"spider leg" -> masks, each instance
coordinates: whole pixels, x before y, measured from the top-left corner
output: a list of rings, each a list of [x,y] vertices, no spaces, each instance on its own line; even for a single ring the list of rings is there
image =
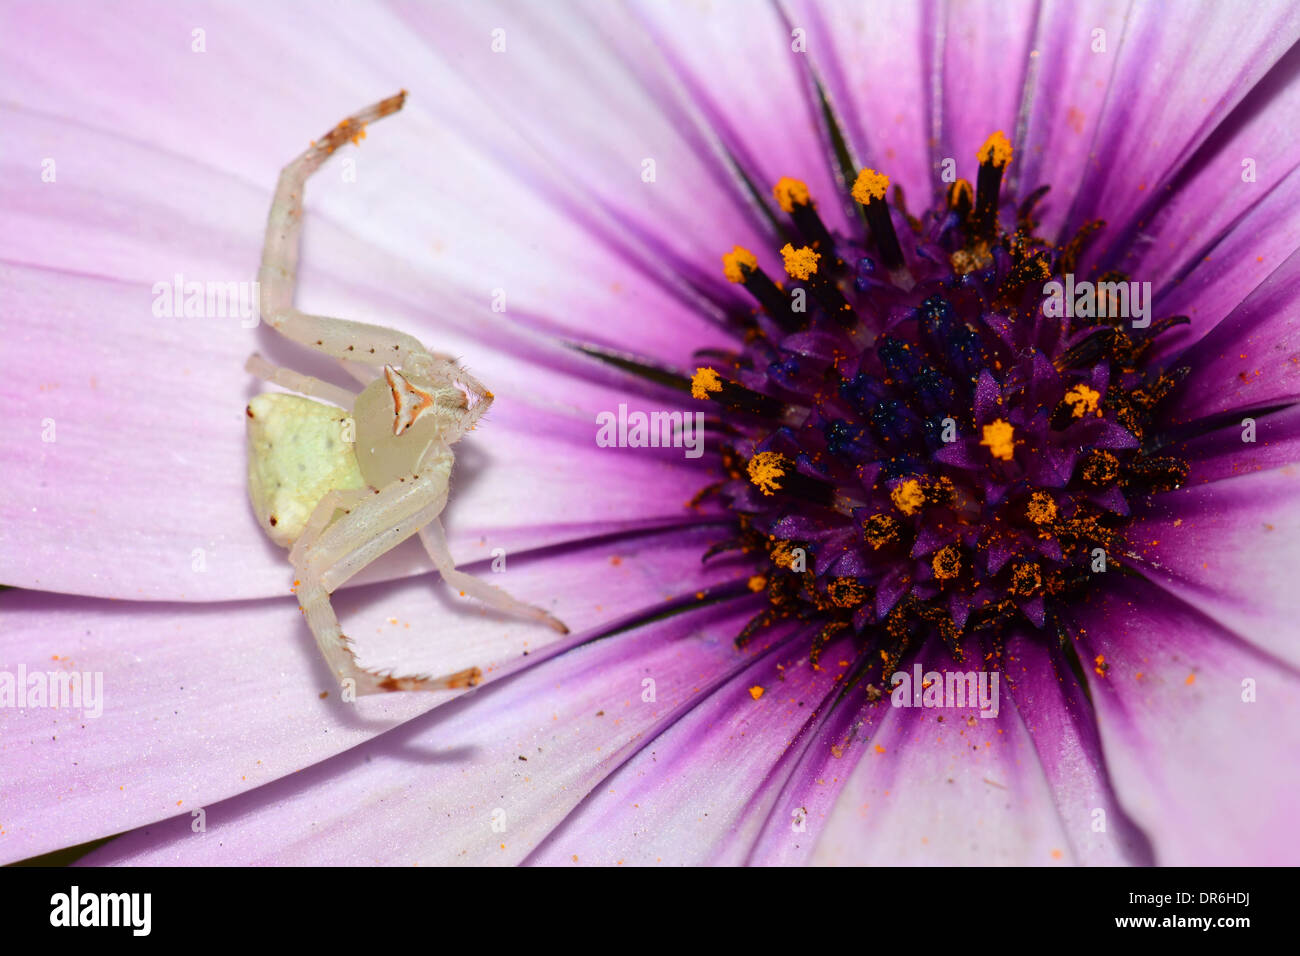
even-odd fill
[[[359,141],[367,124],[401,110],[406,95],[404,90],[343,120],[282,170],[269,214],[259,275],[261,317],[287,338],[336,358],[351,360],[374,366],[407,364],[413,356],[427,354],[423,345],[412,336],[372,324],[304,313],[293,307],[301,242],[304,191],[307,179],[322,166],[325,160],[348,140]]]
[[[274,366],[257,353],[253,353],[248,359],[245,366],[246,371],[263,380],[277,384],[308,397],[320,398],[349,410],[353,408],[357,394],[348,390],[313,377],[279,366]]]
[[[427,553],[448,585],[496,610],[509,615],[541,621],[562,634],[568,634],[568,628],[560,621],[542,609],[522,602],[512,597],[501,588],[488,584],[465,572],[457,570],[449,550],[443,526],[437,517],[419,530],[419,535]]]
[[[337,510],[341,509],[348,510],[373,493],[369,488],[359,488],[348,490],[331,490],[317,504],[290,552],[290,562],[296,567],[302,562],[307,551],[325,530]]]
[[[446,470],[433,469],[394,483],[381,490],[370,489],[348,513],[325,527],[300,551],[294,564],[298,571],[297,596],[309,627],[331,670],[340,681],[353,680],[357,695],[407,690],[434,690],[474,686],[482,677],[477,667],[442,676],[425,675],[399,676],[365,668],[356,660],[354,644],[341,628],[330,601],[330,594],[351,576],[435,518],[445,504],[450,454]],[[311,520],[316,521],[319,516],[315,511]]]

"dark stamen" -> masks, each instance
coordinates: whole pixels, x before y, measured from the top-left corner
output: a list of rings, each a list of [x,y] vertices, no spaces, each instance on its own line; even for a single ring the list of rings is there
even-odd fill
[[[1012,157],[1012,146],[1000,131],[991,135],[977,154],[980,163],[977,181],[976,205],[973,220],[973,231],[982,238],[992,238],[996,231],[998,203],[1003,175]]]

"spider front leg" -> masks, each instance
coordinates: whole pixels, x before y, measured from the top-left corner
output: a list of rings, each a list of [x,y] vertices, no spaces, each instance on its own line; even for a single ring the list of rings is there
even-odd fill
[[[329,492],[317,503],[299,537],[292,546],[289,557],[291,564],[297,567],[304,563],[307,551],[316,541],[325,530],[337,511],[341,509],[346,512],[374,493],[368,487],[348,490],[334,490]]]
[[[437,522],[437,532],[430,552],[440,570],[450,571],[449,582],[469,592],[461,578],[470,580],[474,594],[493,607],[544,622],[567,634],[565,626],[542,610],[519,602],[499,590],[455,571],[437,519],[446,504],[453,456],[446,444],[431,448],[420,462],[420,473],[399,479],[384,488],[321,501],[303,533],[308,542],[296,544],[290,558],[298,571],[297,594],[308,623],[332,671],[341,680],[353,679],[358,695],[400,690],[433,690],[476,685],[482,674],[477,667],[447,675],[401,677],[365,669],[357,662],[351,640],[343,633],[328,596],[360,570],[417,531]],[[320,530],[337,508],[353,501],[350,511]]]
[[[412,356],[428,354],[416,338],[378,325],[300,312],[293,305],[300,251],[305,183],[337,149],[350,140],[359,143],[367,124],[401,110],[406,95],[404,90],[343,120],[282,170],[269,214],[259,275],[261,316],[275,329],[293,341],[329,355],[374,366],[407,364]]]
[[[553,616],[542,609],[517,600],[500,588],[486,583],[465,572],[456,569],[440,519],[434,518],[429,524],[420,529],[419,536],[426,551],[444,580],[448,585],[494,609],[505,614],[533,619],[543,623],[562,634],[570,633],[568,627]]]
[[[425,675],[402,677],[366,669],[358,663],[351,639],[341,629],[330,600],[330,594],[354,574],[411,535],[438,514],[444,503],[451,453],[446,454],[446,472],[429,471],[394,482],[383,489],[364,492],[347,513],[317,532],[321,521],[328,521],[341,499],[319,504],[311,519],[313,534],[302,548],[296,546],[290,556],[298,572],[297,595],[308,624],[327,663],[339,682],[353,680],[357,695],[403,690],[434,690],[474,686],[482,676],[477,667],[442,676]]]

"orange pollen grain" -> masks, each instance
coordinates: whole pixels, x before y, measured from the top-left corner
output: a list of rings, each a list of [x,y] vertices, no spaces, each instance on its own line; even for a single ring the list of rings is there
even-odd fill
[[[691,392],[693,397],[697,399],[707,399],[710,393],[721,391],[722,385],[720,377],[713,368],[699,367],[696,371],[691,383]]]
[[[924,492],[918,480],[914,479],[908,479],[891,490],[890,495],[892,501],[899,511],[907,515],[915,514],[924,502]]]
[[[723,255],[724,274],[727,280],[733,283],[743,283],[748,272],[755,270],[758,266],[757,258],[753,253],[741,246],[734,246],[732,252]]]
[[[991,134],[977,153],[977,159],[982,164],[989,163],[994,166],[1005,167],[1012,160],[1013,148],[1011,143],[1000,130]]]
[[[980,444],[989,448],[993,457],[1007,461],[1013,460],[1014,454],[1014,426],[1000,418],[982,428],[983,436]]]
[[[942,580],[949,580],[956,577],[960,571],[960,555],[958,549],[953,545],[948,545],[938,551],[932,559],[932,568],[937,579]]]
[[[787,460],[779,453],[770,451],[757,453],[750,461],[748,465],[748,474],[751,482],[766,495],[770,495],[781,488],[780,479],[784,477],[787,469]]]
[[[1072,407],[1073,418],[1082,418],[1085,414],[1092,413],[1100,414],[1098,407],[1101,393],[1084,384],[1079,384],[1065,393],[1064,401]]]
[[[773,195],[784,212],[792,214],[794,205],[808,205],[811,201],[810,195],[807,185],[803,181],[789,177],[782,177],[773,188]]]
[[[888,176],[869,168],[865,168],[860,171],[852,188],[852,197],[863,206],[874,200],[880,200],[885,198],[890,180]]]
[[[797,249],[788,242],[781,250],[786,271],[791,278],[802,280],[807,280],[817,272],[817,265],[821,255],[806,245]]]
[[[1031,497],[1026,510],[1028,517],[1036,524],[1045,524],[1055,519],[1057,515],[1057,507],[1055,502],[1047,492],[1037,491]]]

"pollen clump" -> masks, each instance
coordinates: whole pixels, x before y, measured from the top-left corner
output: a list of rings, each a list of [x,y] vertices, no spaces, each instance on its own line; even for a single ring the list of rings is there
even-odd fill
[[[1073,418],[1082,418],[1085,414],[1094,413],[1100,415],[1099,407],[1100,393],[1087,385],[1081,383],[1065,393],[1064,400],[1072,409]]]
[[[749,688],[749,693],[752,699],[757,700],[763,696],[765,689],[759,685],[755,685]]]
[[[780,453],[770,451],[757,453],[750,461],[748,465],[748,474],[751,482],[766,495],[771,495],[781,488],[780,481],[786,473],[788,462]]]
[[[691,392],[693,397],[697,399],[707,399],[710,393],[721,391],[722,385],[720,377],[713,368],[701,367],[696,369],[691,384]]]
[[[792,569],[794,564],[794,547],[790,541],[782,540],[776,542],[773,547],[771,553],[772,562],[781,568]]]
[[[924,492],[919,481],[915,479],[908,479],[891,490],[890,496],[895,506],[905,515],[915,514],[921,507],[925,499]]]
[[[880,513],[872,516],[863,522],[863,531],[865,539],[872,545],[873,550],[877,550],[897,537],[899,529],[898,521],[888,514]]]
[[[733,283],[741,283],[745,281],[747,272],[757,269],[758,263],[756,256],[748,250],[740,246],[734,246],[732,252],[723,255],[724,274],[727,280]]]
[[[1011,143],[1000,130],[991,134],[977,153],[977,159],[982,164],[990,164],[997,167],[1005,167],[1012,160],[1013,148]]]
[[[781,250],[786,271],[793,279],[806,280],[816,273],[820,254],[806,246],[795,249],[792,244],[787,243]]]
[[[1030,597],[1042,584],[1041,570],[1037,564],[1032,562],[1026,562],[1016,565],[1012,573],[1011,588],[1014,593],[1023,597]]]
[[[990,424],[983,426],[982,432],[983,436],[980,444],[989,448],[993,457],[1010,462],[1014,456],[1014,427],[1009,423],[1001,419],[997,419]]]
[[[752,592],[760,592],[766,587],[767,581],[763,575],[754,575],[749,578],[747,584],[749,588]]]
[[[792,213],[795,205],[807,205],[812,201],[807,185],[803,181],[789,177],[782,177],[773,188],[773,194],[782,210],[787,213]]]
[[[955,545],[947,545],[936,553],[932,560],[932,568],[937,580],[951,580],[959,574],[961,564],[959,551]]]
[[[888,176],[869,168],[864,168],[859,173],[852,189],[852,197],[863,206],[874,200],[880,200],[885,198],[890,180]]]
[[[1057,507],[1055,502],[1048,493],[1041,491],[1036,491],[1031,497],[1026,509],[1029,519],[1036,524],[1045,524],[1054,520],[1057,515]]]
[[[1096,486],[1105,486],[1117,479],[1120,470],[1118,458],[1112,453],[1102,450],[1095,450],[1085,463],[1082,472],[1084,480]]]
[[[833,605],[840,608],[855,608],[862,604],[867,596],[867,588],[856,580],[849,577],[840,577],[831,581],[826,591]]]

